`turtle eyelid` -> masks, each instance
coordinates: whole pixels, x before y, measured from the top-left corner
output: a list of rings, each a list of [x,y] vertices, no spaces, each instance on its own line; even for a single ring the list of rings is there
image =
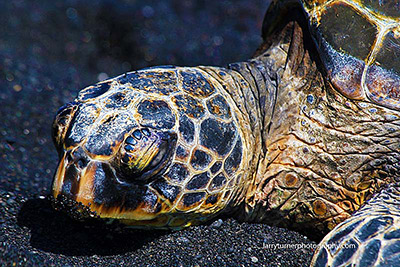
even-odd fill
[[[131,145],[129,144],[125,146],[124,149],[129,152],[133,151],[134,149],[135,148]]]
[[[132,135],[137,139],[140,140],[142,137],[142,132],[139,130],[135,130]]]
[[[128,137],[125,141],[127,144],[132,145],[136,145],[137,144],[137,140],[136,140],[132,137]]]
[[[147,128],[143,128],[145,129],[142,129],[142,133],[146,136],[150,136],[150,132]]]

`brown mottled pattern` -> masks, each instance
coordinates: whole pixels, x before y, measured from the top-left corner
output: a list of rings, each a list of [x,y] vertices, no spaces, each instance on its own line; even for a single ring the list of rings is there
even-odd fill
[[[303,50],[290,43],[297,39],[293,38],[289,40],[285,39],[279,44],[280,50],[272,47],[263,55],[259,56],[258,60],[281,61],[281,57],[286,58],[289,54],[302,64],[301,69],[295,64],[285,69],[282,74],[275,105],[275,110],[267,136],[264,141],[267,148],[267,155],[260,162],[253,189],[247,193],[248,199],[248,218],[298,229],[316,229],[323,234],[331,230],[339,223],[347,218],[383,185],[394,182],[395,177],[400,171],[400,166],[397,162],[400,158],[400,139],[398,135],[400,131],[399,112],[365,101],[351,100],[338,93],[335,88],[326,82],[309,55],[309,50]],[[289,25],[286,30],[294,31],[293,35],[302,34],[302,29],[295,25]]]
[[[312,27],[315,41],[320,50],[320,55],[328,72],[329,77],[336,89],[348,98],[373,102],[392,109],[400,110],[400,66],[397,59],[400,54],[400,14],[398,1],[341,0],[327,1],[303,0],[305,9],[308,14],[310,23]]]

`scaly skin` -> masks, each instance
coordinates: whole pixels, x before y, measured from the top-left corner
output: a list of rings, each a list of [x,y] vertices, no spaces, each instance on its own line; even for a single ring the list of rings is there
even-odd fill
[[[257,100],[252,94],[251,88],[256,86],[252,80],[247,80],[238,72],[233,69],[201,66],[191,68],[179,67],[155,68],[129,73],[84,89],[79,94],[77,99],[60,110],[53,124],[53,137],[60,156],[60,161],[53,183],[53,197],[70,209],[82,205],[75,214],[85,217],[91,214],[106,219],[116,219],[130,226],[144,228],[171,228],[178,229],[208,220],[223,212],[231,212],[243,203],[247,189],[253,180],[256,167],[259,161],[261,146],[260,110],[257,106]],[[259,85],[261,89],[265,83]]]
[[[60,163],[53,184],[53,197],[77,214],[118,220],[134,227],[179,229],[208,220],[221,213],[235,214],[239,220],[262,222],[298,230],[318,237],[332,231],[323,241],[322,246],[334,241],[356,244],[352,251],[319,248],[312,264],[320,266],[355,264],[360,257],[365,262],[384,262],[381,257],[390,256],[390,262],[396,262],[395,252],[400,248],[398,197],[398,186],[400,170],[400,113],[398,91],[400,80],[394,69],[400,67],[388,60],[388,55],[397,51],[400,24],[392,5],[386,2],[383,8],[363,0],[302,1],[286,0],[281,6],[275,1],[277,21],[272,8],[266,17],[266,23],[273,22],[264,31],[265,41],[254,58],[248,61],[232,64],[225,68],[201,66],[192,68],[156,68],[130,73],[82,90],[76,101],[59,112],[53,125],[54,140],[60,155]],[[346,19],[352,20],[351,33],[335,17],[343,15],[336,10],[344,11]],[[301,5],[308,17],[290,10]],[[348,43],[345,39],[360,34],[366,37]],[[378,250],[380,257],[371,256],[367,248]],[[386,235],[395,240],[382,242]],[[340,32],[335,36],[329,26]],[[344,238],[344,231],[350,235]]]
[[[400,171],[398,161],[400,157],[399,135],[400,127],[400,112],[368,102],[348,99],[342,95],[327,81],[323,77],[316,62],[309,55],[313,52],[310,47],[303,47],[303,29],[296,23],[288,25],[283,38],[256,59],[268,63],[279,77],[279,82],[274,110],[269,126],[264,128],[264,157],[260,159],[255,180],[247,193],[245,220],[251,220],[284,226],[308,232],[324,234],[333,229],[337,224],[346,219],[382,186],[394,182],[396,176]]]
[[[185,164],[192,174],[179,183],[166,179],[165,183],[179,188],[177,197],[168,200],[151,188],[153,182],[149,183],[150,193],[158,197],[156,202],[142,204],[138,198],[139,206],[123,208],[124,200],[111,204],[95,202],[96,189],[94,185],[98,176],[104,165],[113,170],[111,180],[117,179],[114,157],[118,159],[123,140],[132,133],[133,129],[128,131],[115,142],[99,135],[96,142],[93,137],[81,136],[84,140],[72,145],[65,145],[67,129],[72,122],[69,116],[65,127],[55,119],[55,142],[61,145],[61,160],[53,185],[53,196],[65,195],[87,206],[103,218],[118,218],[130,225],[149,227],[179,228],[210,219],[221,212],[236,213],[240,220],[266,222],[307,232],[311,228],[314,235],[323,235],[347,218],[382,186],[393,182],[399,167],[397,163],[399,156],[399,112],[365,101],[351,100],[340,94],[323,76],[319,63],[309,55],[317,53],[310,44],[304,41],[303,35],[308,33],[297,23],[292,22],[281,32],[272,38],[274,42],[259,56],[247,62],[232,64],[227,68],[209,67],[175,68],[183,72],[199,71],[217,91],[205,99],[211,99],[216,94],[222,95],[229,104],[240,130],[243,146],[241,165],[235,174],[228,177],[227,186],[218,191],[218,203],[213,205],[200,201],[194,206],[182,206],[182,200],[185,193],[206,192],[206,197],[213,193],[208,188],[212,180],[207,181],[207,186],[188,190],[185,186],[193,175],[198,175],[198,171],[189,166],[188,158],[175,157],[174,162]],[[129,82],[123,92],[133,92],[137,96],[126,106],[138,124],[142,118],[133,107],[144,98],[154,102],[164,98],[178,118],[177,107],[173,102],[174,97],[181,94],[181,81],[178,80],[178,89],[170,95],[153,94],[141,95],[140,91],[149,89],[131,89]],[[64,188],[67,167],[77,163],[80,157],[87,158],[81,177],[73,181],[72,189]],[[111,155],[88,153],[85,143],[94,144],[100,141],[111,146]],[[118,92],[120,84],[116,78],[101,84],[109,84],[108,95]],[[198,146],[209,154],[214,155],[207,147],[199,146],[198,136],[195,143],[189,146],[181,137],[178,142],[192,149]],[[154,154],[135,159],[142,169],[154,158]],[[101,97],[82,100],[86,105],[109,100]],[[79,99],[84,99],[92,86],[80,93]],[[105,109],[95,114],[118,114]],[[153,73],[158,73],[161,78],[165,70],[152,69]],[[118,189],[114,194],[125,194],[125,189]],[[208,168],[218,159],[214,156]],[[87,131],[97,127],[95,122]],[[179,132],[178,125],[174,125],[174,131]],[[207,114],[198,124],[207,119]],[[184,112],[192,112],[191,107]],[[72,159],[67,161],[68,153]],[[156,205],[162,205],[159,211]]]
[[[325,237],[316,251],[311,266],[355,266],[359,267],[368,266],[399,266],[399,242],[400,232],[399,228],[400,222],[400,212],[399,208],[400,202],[400,183],[395,183],[384,189],[375,196],[356,212],[348,219],[339,225]]]

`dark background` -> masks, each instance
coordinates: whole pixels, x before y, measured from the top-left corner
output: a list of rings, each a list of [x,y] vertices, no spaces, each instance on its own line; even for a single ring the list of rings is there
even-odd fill
[[[61,105],[73,99],[81,88],[127,71],[160,64],[185,65],[221,65],[249,58],[261,42],[260,34],[262,21],[269,0],[209,1],[177,0],[166,1],[102,0],[91,1],[77,0],[60,1],[45,0],[12,0],[0,2],[0,266],[26,265],[30,266],[47,265],[109,266],[122,265],[149,266],[250,266],[307,266],[311,258],[313,249],[269,249],[266,244],[315,244],[297,233],[260,224],[239,223],[232,219],[220,220],[210,225],[196,226],[179,232],[145,231],[115,232],[95,225],[76,222],[53,210],[45,196],[49,194],[53,174],[57,164],[57,155],[51,141],[50,127],[54,114]]]

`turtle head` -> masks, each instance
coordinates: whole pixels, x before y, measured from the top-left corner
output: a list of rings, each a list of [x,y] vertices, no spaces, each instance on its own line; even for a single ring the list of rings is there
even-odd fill
[[[60,160],[53,182],[52,193],[57,205],[76,211],[84,217],[91,214],[106,219],[116,219],[125,224],[137,227],[166,228],[179,228],[204,221],[214,216],[231,204],[234,197],[244,187],[243,183],[247,162],[243,160],[245,143],[241,133],[238,120],[234,115],[235,105],[216,88],[216,84],[203,72],[196,68],[159,68],[133,72],[83,89],[74,101],[60,108],[53,123],[53,138]]]

